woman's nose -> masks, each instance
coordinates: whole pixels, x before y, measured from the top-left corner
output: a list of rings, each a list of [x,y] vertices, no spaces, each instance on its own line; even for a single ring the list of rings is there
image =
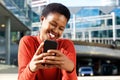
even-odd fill
[[[57,27],[53,29],[54,33],[58,33],[59,31],[58,27]]]

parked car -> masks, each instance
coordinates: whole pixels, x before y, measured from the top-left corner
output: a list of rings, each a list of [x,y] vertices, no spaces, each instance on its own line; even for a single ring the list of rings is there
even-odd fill
[[[91,67],[80,67],[78,72],[80,73],[77,75],[82,76],[93,76],[94,75],[93,70],[93,68]]]
[[[117,75],[118,74],[118,70],[117,66],[110,64],[102,64],[101,67],[101,74],[104,75]]]

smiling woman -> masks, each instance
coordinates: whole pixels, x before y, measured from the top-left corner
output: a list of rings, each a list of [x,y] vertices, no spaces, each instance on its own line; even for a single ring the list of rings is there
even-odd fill
[[[42,23],[42,25],[40,33],[41,34],[43,35],[40,35],[41,40],[43,40],[43,41],[47,39],[51,39],[54,40],[61,37],[62,34],[65,28],[67,21],[66,17],[63,17],[65,16],[58,13],[51,13],[46,17],[41,17]]]
[[[49,4],[43,9],[42,14],[40,19],[41,23],[41,27],[39,35],[35,36],[24,36],[20,41],[18,53],[18,64],[19,68],[18,73],[18,80],[77,80],[76,67],[76,54],[73,42],[67,39],[62,39],[60,38],[62,35],[66,25],[70,17],[70,13],[67,7],[62,4],[58,3],[53,3]],[[51,43],[55,40],[55,44],[58,44],[57,49],[55,48],[53,49],[54,44],[52,44]],[[47,43],[45,41],[51,40],[52,42],[47,44]],[[44,52],[44,51],[42,50],[48,50]],[[51,44],[49,46],[48,44]],[[47,49],[46,49],[46,45],[47,47]],[[46,65],[43,65],[44,64]]]

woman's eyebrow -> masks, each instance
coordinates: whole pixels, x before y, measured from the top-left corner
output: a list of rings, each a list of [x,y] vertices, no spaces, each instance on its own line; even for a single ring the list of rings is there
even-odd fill
[[[53,22],[56,24],[59,24],[54,20],[50,21]],[[62,25],[60,27],[66,28]]]
[[[51,21],[57,24],[58,23],[54,20]]]

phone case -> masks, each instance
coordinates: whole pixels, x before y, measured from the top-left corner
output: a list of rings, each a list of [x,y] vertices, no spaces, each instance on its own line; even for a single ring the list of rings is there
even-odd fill
[[[47,52],[47,50],[52,49],[57,49],[57,42],[53,40],[45,40],[44,44],[44,48],[43,52]]]

